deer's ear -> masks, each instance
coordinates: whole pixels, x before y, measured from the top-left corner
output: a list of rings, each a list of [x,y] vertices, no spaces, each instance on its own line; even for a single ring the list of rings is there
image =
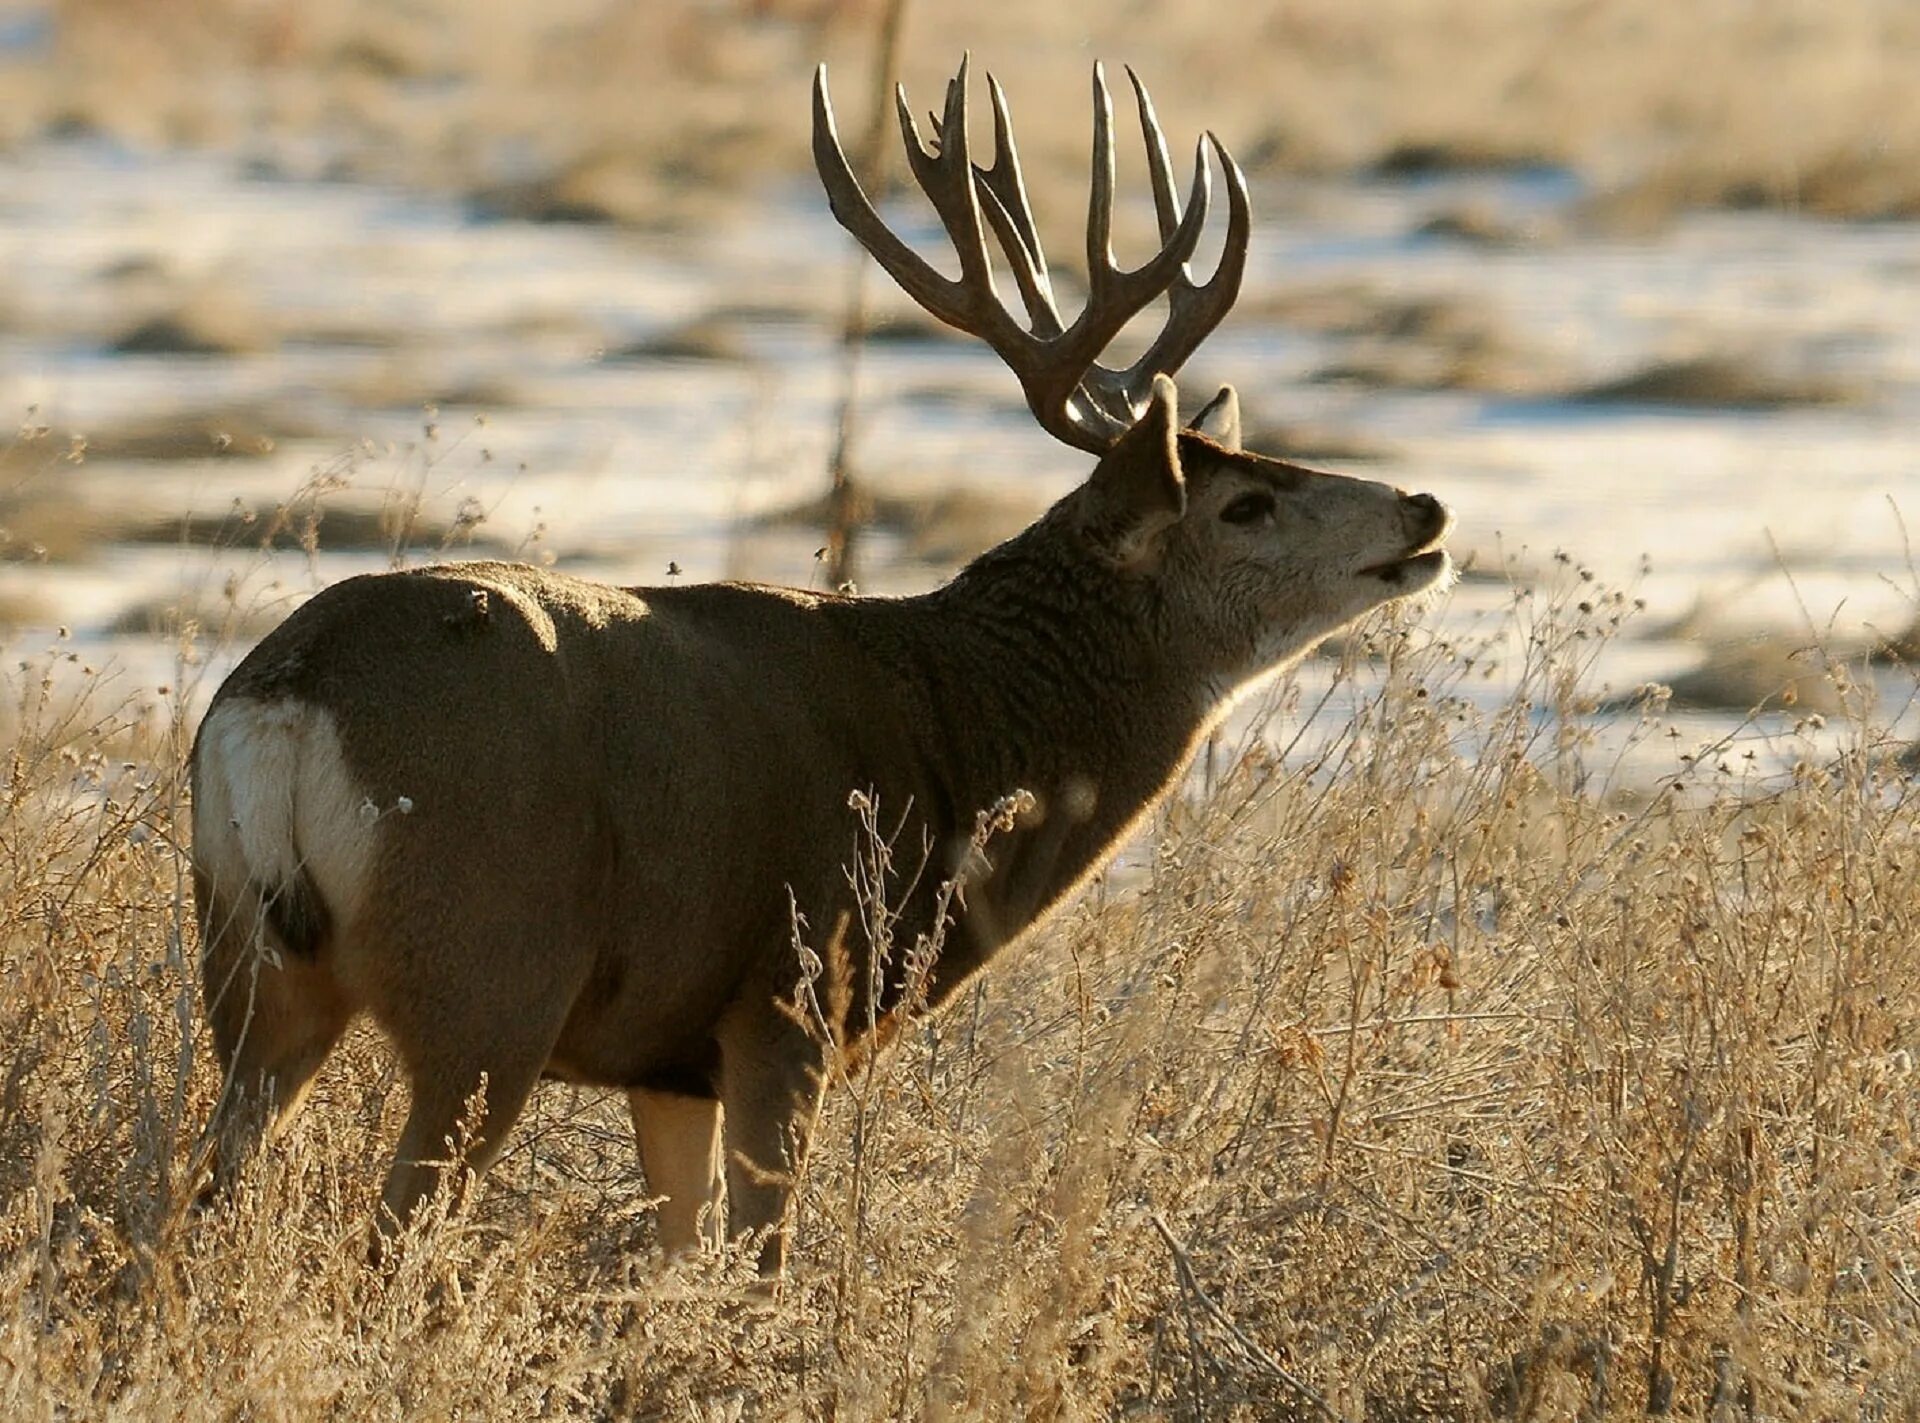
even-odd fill
[[[1235,389],[1230,385],[1223,385],[1216,396],[1194,416],[1188,425],[1188,429],[1205,436],[1224,448],[1233,451],[1242,450],[1242,439],[1239,403]]]
[[[1102,552],[1124,567],[1142,567],[1152,562],[1160,534],[1180,519],[1186,511],[1187,491],[1178,453],[1179,427],[1175,386],[1167,376],[1156,376],[1145,412],[1100,460],[1089,480],[1088,537]]]

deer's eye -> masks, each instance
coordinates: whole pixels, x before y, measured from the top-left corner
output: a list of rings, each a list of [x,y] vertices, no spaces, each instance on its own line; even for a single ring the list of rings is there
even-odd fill
[[[1263,491],[1253,491],[1237,496],[1222,509],[1220,516],[1223,521],[1235,524],[1247,524],[1271,517],[1275,513],[1276,504],[1273,495]]]

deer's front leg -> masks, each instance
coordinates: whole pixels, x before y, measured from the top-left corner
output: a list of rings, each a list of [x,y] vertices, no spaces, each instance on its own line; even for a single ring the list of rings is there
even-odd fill
[[[639,1152],[649,1191],[661,1198],[657,1216],[658,1234],[663,1253],[670,1259],[718,1249],[724,1209],[722,1194],[721,1109],[718,1100],[638,1087],[628,1092]]]
[[[777,1277],[785,1267],[789,1207],[793,1188],[801,1169],[825,1082],[825,1057],[819,1042],[771,1002],[734,1011],[720,1033],[721,1059],[720,1089],[724,1115],[729,1232],[736,1239],[766,1231],[758,1262],[762,1277]]]

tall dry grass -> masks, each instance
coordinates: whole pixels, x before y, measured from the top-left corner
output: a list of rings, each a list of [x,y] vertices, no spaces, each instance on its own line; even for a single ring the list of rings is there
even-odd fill
[[[1864,709],[1845,732],[1750,728],[1795,769],[1763,778],[1755,739],[1674,751],[1671,779],[1635,790],[1587,729],[1584,669],[1629,602],[1568,572],[1559,593],[1515,596],[1513,695],[1479,711],[1468,697],[1501,654],[1383,625],[1355,641],[1313,725],[1338,729],[1283,756],[1270,735],[1214,759],[1215,785],[1169,809],[1132,869],[1114,874],[965,996],[834,1094],[798,1198],[794,1276],[776,1301],[754,1296],[740,1258],[661,1273],[623,1113],[605,1095],[549,1085],[466,1210],[434,1215],[393,1263],[366,1263],[368,1221],[405,1092],[376,1037],[350,1037],[287,1138],[254,1167],[230,1211],[202,1217],[185,1208],[199,1137],[217,1087],[202,1043],[179,833],[185,699],[126,705],[53,653],[13,665],[0,819],[0,1413],[9,1418],[1312,1418],[1911,1417],[1920,1393],[1919,1159],[1920,787],[1883,755]],[[1630,738],[1660,743],[1666,726],[1650,711]]]

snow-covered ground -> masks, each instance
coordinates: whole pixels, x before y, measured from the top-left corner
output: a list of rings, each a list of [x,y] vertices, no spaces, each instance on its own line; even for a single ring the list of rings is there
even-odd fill
[[[797,184],[717,229],[674,235],[488,220],[453,202],[347,184],[252,174],[228,156],[140,154],[78,140],[37,145],[0,159],[0,411],[65,432],[121,429],[155,419],[265,409],[309,432],[256,459],[15,461],[5,479],[80,497],[110,525],[272,505],[321,470],[348,482],[337,501],[419,489],[442,518],[473,500],[496,547],[533,543],[569,567],[628,582],[733,576],[809,582],[818,532],[757,520],[819,492],[841,376],[833,330],[853,259],[815,191]],[[1714,641],[1750,635],[1851,646],[1920,618],[1905,520],[1920,520],[1920,226],[1822,223],[1760,213],[1696,214],[1651,238],[1568,236],[1579,189],[1561,174],[1521,174],[1373,184],[1315,184],[1262,193],[1246,301],[1193,364],[1194,380],[1232,379],[1257,422],[1343,431],[1383,452],[1359,471],[1443,496],[1484,575],[1507,553],[1525,574],[1554,571],[1556,550],[1648,606],[1597,659],[1595,691],[1684,674]],[[878,487],[911,495],[963,488],[1036,508],[1081,477],[1086,461],[1038,432],[994,357],[963,341],[874,344],[862,358],[860,464]],[[273,603],[388,559],[377,551],[328,551],[312,554],[109,541],[68,560],[0,562],[0,593],[44,610],[10,637],[16,655],[34,652],[64,623],[72,647],[134,687],[174,676],[172,641],[109,631],[130,605],[242,580],[250,599]],[[1355,347],[1351,332],[1296,316],[1303,300],[1344,293],[1364,304],[1431,304],[1485,325],[1510,371],[1481,391],[1314,379]],[[1568,399],[1565,393],[1672,358],[1725,356],[1848,396],[1834,404],[1682,408]],[[182,301],[243,333],[220,355],[113,354],[112,342],[140,319]],[[1467,639],[1503,626],[1513,589],[1486,576],[1463,583],[1435,622],[1442,635]],[[726,334],[709,359],[606,357],[718,313]],[[941,575],[883,536],[868,544],[865,587],[910,590]],[[1423,230],[1428,220],[1469,207],[1527,241],[1490,243]],[[1685,718],[1689,742],[1731,730],[1741,718],[1708,712]],[[900,214],[934,251],[925,217]]]

